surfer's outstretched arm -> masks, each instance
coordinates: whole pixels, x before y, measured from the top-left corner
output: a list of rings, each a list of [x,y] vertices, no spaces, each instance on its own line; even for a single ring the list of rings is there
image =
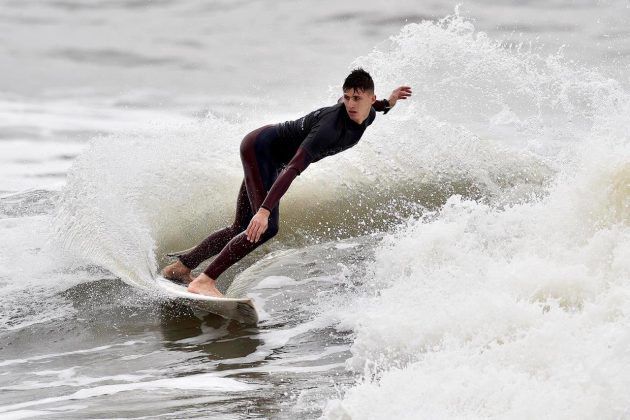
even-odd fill
[[[393,90],[388,99],[382,99],[374,101],[373,106],[376,111],[381,112],[385,114],[392,108],[396,105],[397,101],[402,99],[406,99],[412,95],[412,90],[410,86],[403,85]],[[338,99],[337,103],[343,103],[343,96]]]
[[[390,107],[394,107],[398,100],[404,100],[412,95],[412,88],[409,86],[405,86],[403,85],[393,90],[388,100]]]
[[[376,100],[373,105],[374,109],[377,111],[383,112],[385,115],[392,108],[396,105],[397,101],[406,99],[412,95],[411,87],[407,86],[400,86],[392,91],[388,99]]]

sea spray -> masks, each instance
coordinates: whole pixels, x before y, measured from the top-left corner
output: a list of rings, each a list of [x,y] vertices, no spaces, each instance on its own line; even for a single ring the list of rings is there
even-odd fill
[[[512,63],[516,65],[499,67],[505,77],[499,89],[514,114],[511,137],[557,171],[544,194],[531,196],[528,201],[504,205],[452,196],[438,212],[409,220],[385,238],[377,252],[364,292],[353,299],[352,310],[330,309],[326,316],[337,317],[339,329],[353,330],[356,337],[347,366],[361,374],[359,381],[340,399],[327,403],[327,418],[619,418],[628,415],[630,402],[625,391],[630,385],[628,323],[630,319],[630,175],[630,138],[627,130],[630,99],[618,84],[583,69],[573,69],[556,56],[546,59],[501,48],[457,15],[438,22],[407,26],[395,40],[397,46],[391,54],[407,57],[404,65],[379,51],[357,61],[382,67],[382,74],[390,74],[386,63],[392,63],[392,74],[425,77],[430,74],[439,79],[427,85],[425,111],[471,128],[498,109],[504,109],[487,80],[497,73],[497,64]],[[465,80],[456,102],[450,96],[459,92],[447,88],[441,97],[430,89],[458,84]],[[438,74],[431,73],[437,61],[443,63]],[[453,106],[447,114],[444,102]],[[482,64],[472,71],[475,61]]]
[[[156,249],[191,245],[180,238],[191,232],[207,230],[208,220],[215,222],[227,213],[224,204],[229,200],[221,191],[237,186],[238,174],[233,169],[236,158],[220,150],[229,148],[229,127],[221,120],[213,119],[199,125],[157,126],[150,131],[128,136],[111,136],[93,139],[88,150],[77,158],[70,172],[67,184],[59,201],[55,220],[56,234],[66,250],[84,258],[87,262],[101,266],[137,287],[149,287],[157,270]],[[209,125],[227,137],[207,136]],[[214,158],[200,153],[214,150]],[[220,174],[215,176],[208,182],[208,174]]]

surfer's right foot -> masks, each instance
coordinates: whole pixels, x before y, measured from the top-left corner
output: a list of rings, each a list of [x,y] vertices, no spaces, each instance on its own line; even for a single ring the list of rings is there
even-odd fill
[[[216,281],[205,274],[202,273],[192,281],[189,285],[187,289],[188,292],[209,296],[216,297],[225,297],[216,287]]]
[[[191,274],[191,270],[182,264],[180,260],[178,260],[173,263],[167,266],[162,270],[161,275],[166,279],[182,283],[185,285],[189,284],[194,280]]]

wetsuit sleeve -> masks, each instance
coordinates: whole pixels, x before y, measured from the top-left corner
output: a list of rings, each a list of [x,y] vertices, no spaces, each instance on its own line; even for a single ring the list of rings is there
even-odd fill
[[[391,108],[391,107],[388,100],[386,99],[381,99],[383,100],[378,100],[374,102],[373,107],[376,111],[383,112],[383,114],[387,114]]]
[[[272,186],[261,206],[261,207],[271,211],[279,202],[281,198],[286,192],[294,179],[304,171],[311,162],[311,159],[301,146],[283,171],[278,177]]]

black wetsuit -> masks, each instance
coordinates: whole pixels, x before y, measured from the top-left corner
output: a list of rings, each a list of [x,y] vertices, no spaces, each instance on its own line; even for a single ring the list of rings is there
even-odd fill
[[[188,268],[193,269],[211,256],[219,254],[209,265],[204,273],[214,280],[228,268],[256,248],[277,234],[279,222],[279,202],[295,177],[302,173],[310,163],[316,162],[327,156],[336,154],[357,144],[366,128],[374,121],[376,110],[386,113],[389,109],[389,103],[384,100],[376,102],[363,124],[358,124],[350,119],[343,103],[319,109],[297,120],[262,127],[246,135],[241,144],[240,151],[245,176],[238,194],[235,219],[232,225],[213,233],[188,253],[179,257],[180,261]],[[245,232],[254,214],[262,207],[270,210],[268,227],[258,242],[249,242]]]

